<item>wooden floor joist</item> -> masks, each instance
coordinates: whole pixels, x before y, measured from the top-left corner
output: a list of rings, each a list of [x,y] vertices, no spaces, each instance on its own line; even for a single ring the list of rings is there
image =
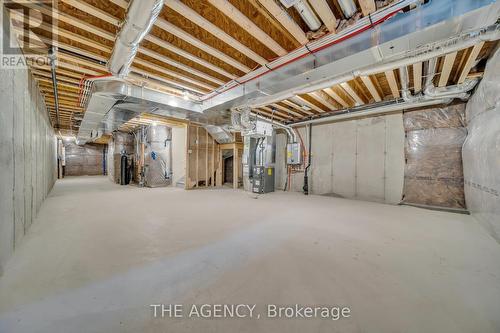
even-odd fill
[[[394,74],[394,70],[388,70],[390,71],[386,71],[385,74],[387,80],[392,94],[394,98],[398,98],[400,97],[399,88]]]
[[[480,42],[473,47],[467,59],[460,75],[457,83],[460,84],[464,82],[469,74],[472,67],[474,66],[476,59],[480,52],[485,42]]]
[[[309,41],[306,35],[302,29],[278,3],[273,0],[258,0],[277,21],[282,24],[285,29],[301,44],[304,45],[308,43]]]
[[[276,55],[282,56],[288,53],[285,49],[268,35],[254,23],[237,9],[227,0],[208,0],[209,3],[219,10],[224,14],[233,20],[233,21],[245,30],[251,32],[254,37],[267,47],[273,51]]]

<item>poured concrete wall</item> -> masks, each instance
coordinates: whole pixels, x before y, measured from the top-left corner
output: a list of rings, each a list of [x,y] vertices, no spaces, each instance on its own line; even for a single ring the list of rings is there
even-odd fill
[[[172,185],[175,186],[179,182],[183,182],[185,178],[186,170],[186,151],[187,129],[184,125],[184,127],[172,127],[172,170],[173,174]]]
[[[495,239],[500,242],[500,50],[498,48],[487,64],[485,74],[475,93],[469,101],[466,108],[466,116],[468,135],[464,144],[462,153],[464,172],[465,193],[466,205],[471,214],[476,217]]]
[[[312,163],[310,171],[310,193],[315,194],[337,196],[372,201],[391,203],[401,202],[404,172],[404,135],[402,114],[395,114],[385,116],[345,121],[326,124],[313,125],[312,134]],[[285,151],[286,139],[285,134],[279,134],[277,138],[276,173],[276,189],[283,189],[286,181]],[[291,176],[291,191],[302,191],[304,172],[299,172]],[[309,147],[305,128],[299,128],[299,132],[303,138],[305,147]]]
[[[43,201],[51,189],[56,179],[56,165],[57,161],[56,150],[57,141],[47,115],[45,105],[35,82],[27,70],[12,70],[0,69],[0,218],[0,275],[3,267],[30,227]]]

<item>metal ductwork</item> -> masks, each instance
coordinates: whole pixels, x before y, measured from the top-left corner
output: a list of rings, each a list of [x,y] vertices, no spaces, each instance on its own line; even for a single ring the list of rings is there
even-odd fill
[[[342,11],[346,18],[350,18],[351,17],[357,12],[357,8],[353,0],[338,0],[338,4],[339,4],[342,10]]]
[[[215,91],[203,97],[204,110],[224,110],[245,105],[256,108],[288,99],[294,96],[330,87],[337,84],[351,80],[361,75],[371,75],[423,61],[472,46],[486,40],[496,40],[500,38],[500,29],[496,22],[500,9],[500,3],[489,0],[479,0],[474,2],[445,0],[429,2],[421,6],[419,0],[406,0],[398,2],[359,20],[353,25],[336,34],[330,34],[271,62],[239,78],[237,83],[232,81]],[[415,9],[405,12],[401,10],[411,5],[417,5]],[[372,29],[374,22],[381,22],[376,29]]]
[[[113,75],[123,77],[127,76],[130,70],[130,67],[135,57],[142,39],[146,36],[156,20],[163,7],[164,0],[133,0],[129,6],[126,18],[116,39],[111,57],[108,63],[108,69]]]
[[[154,90],[132,84],[122,79],[112,78],[105,78],[94,81],[92,84],[90,97],[87,103],[84,117],[80,126],[77,138],[82,143],[96,139],[99,134],[112,132],[131,119],[143,113],[147,113],[172,117],[180,119],[184,119],[200,123],[212,123],[218,125],[225,123],[221,115],[208,113],[204,114],[200,103],[173,96]]]
[[[206,130],[214,139],[217,143],[221,144],[230,143],[234,142],[234,136],[227,128],[227,126],[203,125],[205,126],[203,126]]]
[[[291,126],[286,125],[276,122],[274,122],[260,115],[252,113],[250,107],[244,107],[239,110],[241,111],[232,110],[231,117],[231,128],[236,131],[241,131],[242,133],[254,130],[256,126],[256,122],[257,120],[269,123],[275,127],[283,129],[287,134],[289,138],[290,143],[294,143],[297,142],[297,137],[294,131]],[[253,117],[255,120],[250,119]]]
[[[326,88],[362,76],[366,76],[425,61],[472,46],[485,40],[496,40],[500,38],[500,25],[496,23],[500,7],[499,3],[491,0],[480,0],[472,2],[446,0],[430,2],[385,22],[376,30],[370,30],[374,22],[383,21],[385,17],[392,17],[411,4],[419,4],[420,0],[402,0],[361,20],[337,34],[330,34],[271,62],[245,75],[236,82],[232,81],[212,93],[205,95],[202,102],[190,101],[130,83],[116,78],[94,82],[90,99],[86,105],[87,109],[80,130],[82,138],[91,138],[103,131],[115,129],[129,119],[143,112],[190,120],[205,125],[222,126],[222,130],[235,130],[249,128],[260,116],[251,114],[251,109],[290,98],[296,95]],[[406,102],[382,103],[351,109],[335,117],[349,117],[353,114],[385,112],[406,108],[445,103],[453,97],[466,97],[460,94],[472,89],[474,83],[466,81],[464,84],[445,89],[428,85],[421,96],[412,96],[406,86],[403,93]],[[133,7],[147,3],[158,3],[162,1],[133,1],[127,17],[135,13]],[[115,49],[111,63],[112,68],[119,59]],[[126,33],[127,20],[119,36]],[[105,105],[98,110],[93,105],[99,103]],[[123,65],[115,67],[122,71],[127,68]],[[324,121],[323,116],[310,121]],[[231,109],[237,109],[239,114],[230,113]],[[266,120],[276,127],[279,123]],[[285,127],[291,137],[294,133]]]

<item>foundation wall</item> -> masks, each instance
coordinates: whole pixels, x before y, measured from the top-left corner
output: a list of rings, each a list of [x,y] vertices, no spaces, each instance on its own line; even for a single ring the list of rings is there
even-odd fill
[[[462,154],[464,166],[465,198],[468,210],[488,231],[500,243],[500,50],[498,48],[487,64],[485,74],[476,91],[467,104],[466,111],[466,119],[468,135],[464,144]]]
[[[34,221],[42,203],[52,188],[57,176],[56,172],[57,158],[57,141],[48,116],[44,101],[32,76],[27,69],[0,69],[0,197],[0,276],[7,261],[18,246]]]

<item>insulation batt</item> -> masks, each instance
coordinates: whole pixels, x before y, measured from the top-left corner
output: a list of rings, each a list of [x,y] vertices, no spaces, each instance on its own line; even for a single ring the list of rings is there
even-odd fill
[[[464,103],[440,108],[436,108],[404,113],[404,124],[406,133],[405,148],[406,163],[405,171],[404,197],[403,202],[407,203],[446,208],[465,209],[464,187],[462,159],[462,146],[468,133],[464,125]]]

